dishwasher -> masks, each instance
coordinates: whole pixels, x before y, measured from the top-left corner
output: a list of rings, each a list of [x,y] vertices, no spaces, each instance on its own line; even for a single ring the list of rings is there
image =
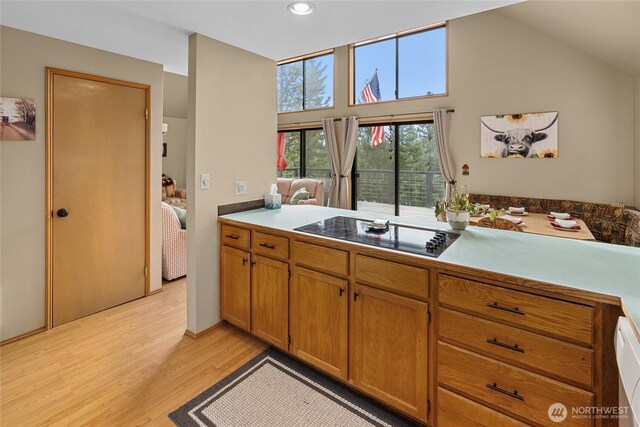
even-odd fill
[[[620,412],[619,427],[640,427],[640,341],[633,330],[629,320],[625,317],[620,317],[616,326],[615,341],[616,358],[620,376],[619,391],[619,408],[627,413]]]

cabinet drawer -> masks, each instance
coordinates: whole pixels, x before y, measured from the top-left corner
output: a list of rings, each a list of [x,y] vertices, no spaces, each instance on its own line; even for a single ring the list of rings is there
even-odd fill
[[[593,407],[593,394],[589,392],[550,379],[462,349],[439,341],[438,346],[438,382],[478,399],[484,402],[542,425],[550,425],[548,410],[552,404],[559,402],[565,405],[569,413],[563,424],[569,426],[591,426],[594,420],[587,418],[571,418],[571,407]]]
[[[361,255],[356,255],[355,277],[358,282],[374,285],[376,287],[401,293],[410,296],[426,300],[428,296],[428,281],[429,274],[428,270]]]
[[[302,265],[322,271],[328,272],[340,275],[347,276],[349,268],[348,261],[348,252],[343,251],[307,243],[295,241],[293,251],[293,259],[296,264]]]
[[[501,358],[509,362],[516,362],[535,369],[588,386],[592,385],[593,371],[593,350],[498,323],[440,307],[439,312],[439,336],[444,339],[456,341],[472,347],[487,354]]]
[[[221,240],[223,244],[236,247],[242,249],[250,250],[250,230],[223,224],[221,227]]]
[[[585,306],[490,285],[445,275],[439,275],[439,304],[474,312],[488,318],[505,321],[515,325],[530,328],[535,331],[544,332],[560,337],[565,337],[586,344],[591,344],[593,339],[592,327],[594,314],[592,308]]]
[[[281,237],[259,232],[254,232],[252,239],[252,248],[256,254],[262,254],[267,256],[280,258],[283,259],[288,259],[289,255],[288,239],[284,237]]]
[[[458,427],[462,426],[469,427],[526,427],[527,425],[519,421],[463,397],[443,388],[438,387],[438,427]]]

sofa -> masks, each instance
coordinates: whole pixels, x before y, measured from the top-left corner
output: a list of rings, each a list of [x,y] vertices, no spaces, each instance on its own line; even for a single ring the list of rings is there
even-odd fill
[[[475,194],[470,194],[471,203],[487,204],[496,209],[505,209],[511,206],[516,207],[525,207],[528,212],[536,213],[565,212],[583,220],[596,239],[603,242],[631,246],[640,247],[640,211],[630,207],[565,200],[545,199]]]
[[[181,228],[181,224],[175,211],[166,203],[162,202],[161,211],[162,209],[162,277],[167,280],[172,280],[186,275],[187,269],[187,237],[186,230]]]
[[[179,207],[186,210],[187,201],[186,200],[186,189],[177,187],[176,181],[172,178],[164,174],[162,176],[162,201],[170,205]]]
[[[292,178],[277,178],[277,185],[278,193],[282,195],[282,204],[289,204],[291,199],[296,191],[304,187],[309,191],[309,199],[299,201],[297,205],[324,205],[324,182],[317,180],[304,178],[300,179]]]

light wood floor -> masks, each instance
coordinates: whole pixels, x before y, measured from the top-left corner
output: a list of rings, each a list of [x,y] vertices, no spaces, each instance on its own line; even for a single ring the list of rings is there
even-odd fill
[[[231,327],[225,325],[196,340],[183,336],[186,325],[186,279],[164,285],[163,292],[75,321],[0,348],[0,426],[124,426],[128,425],[171,426],[168,414],[239,367],[267,347],[261,342]]]

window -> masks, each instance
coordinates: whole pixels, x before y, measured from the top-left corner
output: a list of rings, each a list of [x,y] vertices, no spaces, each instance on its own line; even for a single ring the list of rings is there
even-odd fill
[[[295,178],[305,177],[324,181],[325,201],[325,205],[327,203],[329,186],[331,181],[328,155],[325,145],[324,131],[321,129],[310,129],[306,130],[299,130],[279,132],[279,136],[284,140],[284,159],[286,162],[286,168],[278,171],[278,177]]]
[[[280,63],[277,68],[277,84],[278,88],[277,99],[279,113],[331,107],[333,106],[333,52],[297,60]]]
[[[398,35],[378,41],[360,43],[352,47],[353,62],[352,79],[353,83],[352,104],[357,104],[395,100],[412,97],[437,95],[446,93],[446,25],[441,25],[426,30]],[[365,91],[369,84],[373,97]]]
[[[426,218],[434,216],[433,209],[435,201],[444,198],[444,180],[440,172],[435,139],[435,131],[432,122],[389,124],[382,124],[361,126],[359,130],[356,155],[353,171],[353,195],[352,206],[356,209],[410,217]],[[377,127],[382,127],[384,131],[384,140],[380,145],[371,146],[371,132]]]

